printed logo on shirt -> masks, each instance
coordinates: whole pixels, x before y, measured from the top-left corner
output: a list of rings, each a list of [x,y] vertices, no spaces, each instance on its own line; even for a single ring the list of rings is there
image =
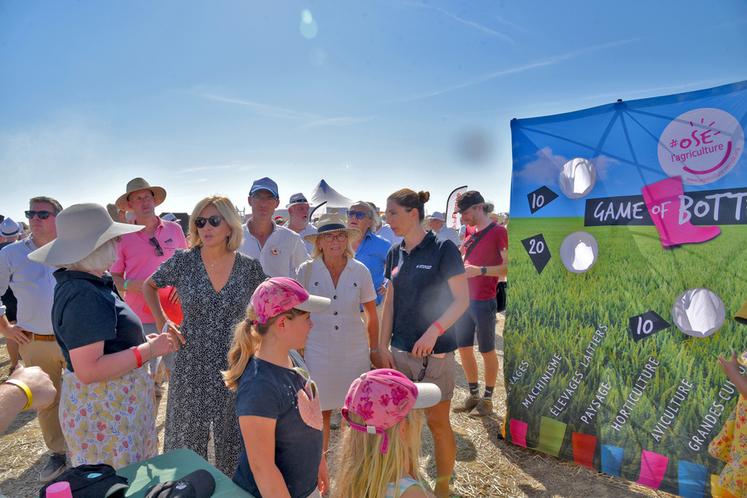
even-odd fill
[[[278,256],[279,255],[281,251],[278,248],[274,247],[270,250],[271,255],[276,256]]]
[[[165,239],[164,243],[173,243],[173,239],[172,238],[170,238],[166,240]]]
[[[432,269],[432,265],[431,265],[420,264],[415,267],[418,269],[423,269],[428,270]]]

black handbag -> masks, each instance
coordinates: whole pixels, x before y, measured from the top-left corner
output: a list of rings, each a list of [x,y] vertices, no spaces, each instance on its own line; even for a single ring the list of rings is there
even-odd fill
[[[73,498],[124,498],[126,492],[129,487],[127,479],[116,474],[115,469],[108,464],[97,464],[93,465],[82,465],[68,469],[55,479],[44,486],[39,492],[39,498],[45,498],[47,488],[54,483],[66,481],[70,484]]]

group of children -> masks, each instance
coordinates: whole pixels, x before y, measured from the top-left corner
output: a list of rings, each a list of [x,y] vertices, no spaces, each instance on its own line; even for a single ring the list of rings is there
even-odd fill
[[[297,350],[303,347],[312,325],[309,313],[321,311],[331,303],[328,298],[310,295],[298,282],[289,278],[277,277],[266,280],[254,291],[245,319],[237,326],[229,357],[229,367],[223,374],[227,386],[237,393],[236,410],[244,444],[234,482],[255,496],[292,497],[316,497],[330,490],[326,458],[322,450],[322,418],[316,386]],[[336,486],[331,492],[332,497],[421,498],[434,497],[419,480],[418,463],[422,422],[420,413],[412,410],[433,406],[441,400],[440,389],[435,384],[415,383],[396,370],[378,369],[365,373],[351,384],[341,411],[350,428],[344,435],[336,468]]]

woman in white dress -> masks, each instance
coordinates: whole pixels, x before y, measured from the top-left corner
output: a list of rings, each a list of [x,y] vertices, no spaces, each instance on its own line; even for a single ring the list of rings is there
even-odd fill
[[[347,228],[345,220],[337,215],[327,214],[321,217],[316,225],[318,233],[303,237],[314,245],[312,257],[297,269],[297,279],[310,293],[329,298],[332,303],[325,311],[311,314],[313,326],[304,349],[304,359],[318,387],[323,418],[324,452],[328,448],[331,411],[342,407],[346,393],[352,381],[370,369],[371,363],[378,364],[378,320],[376,310],[376,295],[371,276],[365,265],[355,259],[351,246],[351,239],[361,236],[359,230]],[[362,307],[366,315],[366,326],[360,311]]]

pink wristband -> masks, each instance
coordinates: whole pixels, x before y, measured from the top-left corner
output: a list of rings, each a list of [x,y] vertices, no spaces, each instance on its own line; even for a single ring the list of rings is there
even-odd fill
[[[432,324],[438,329],[439,335],[443,335],[446,331],[440,323],[440,322],[437,321]]]

